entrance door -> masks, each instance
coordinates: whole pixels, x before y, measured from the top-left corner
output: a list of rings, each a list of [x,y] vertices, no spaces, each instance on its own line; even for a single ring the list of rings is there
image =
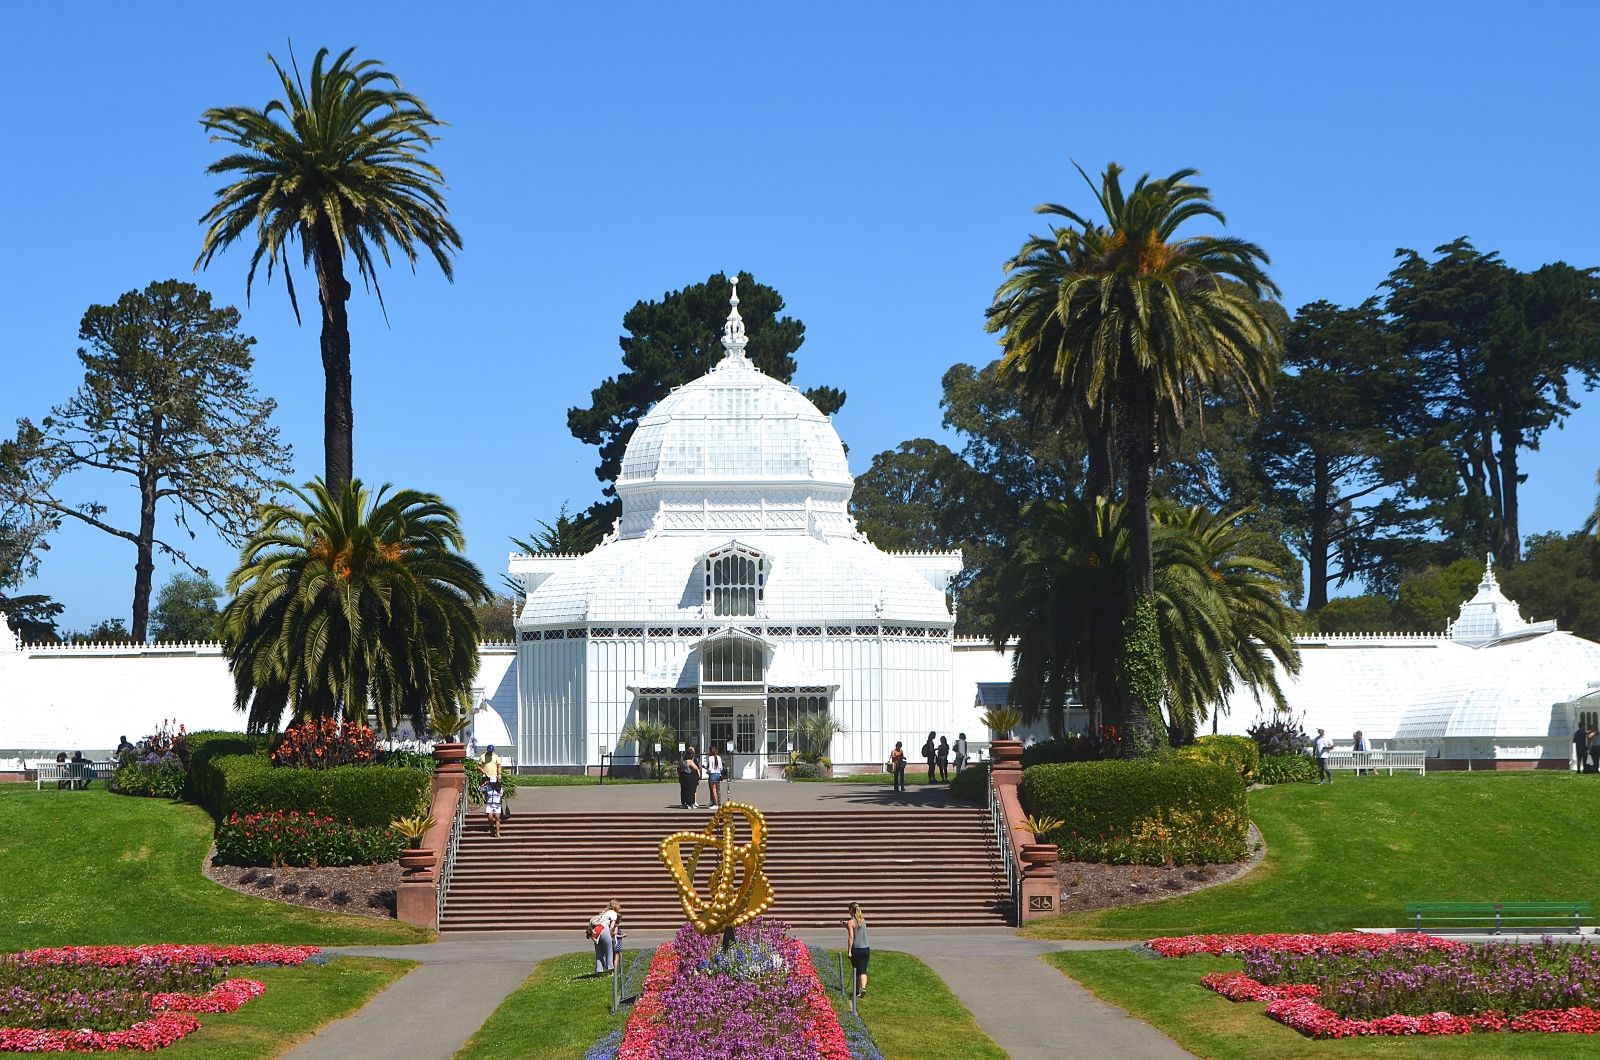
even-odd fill
[[[739,779],[752,779],[765,778],[764,757],[760,753],[759,715],[753,709],[741,708],[735,712],[735,764],[730,768],[737,768]]]
[[[726,759],[730,756],[735,740],[734,712],[731,706],[710,708],[708,716],[709,747],[714,748]]]

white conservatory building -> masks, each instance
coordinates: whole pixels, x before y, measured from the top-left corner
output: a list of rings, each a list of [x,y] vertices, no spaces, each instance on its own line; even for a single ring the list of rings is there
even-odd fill
[[[732,747],[729,769],[737,776],[762,777],[786,764],[797,718],[828,711],[846,727],[831,751],[838,764],[882,763],[897,739],[913,759],[930,729],[955,738],[956,700],[973,703],[972,691],[953,690],[953,624],[945,589],[962,562],[959,553],[886,553],[860,534],[847,509],[854,483],[832,422],[794,388],[762,374],[747,357],[736,289],[723,337],[725,356],[709,373],[673,391],[642,418],[627,448],[616,488],[623,507],[618,527],[587,555],[513,556],[509,566],[526,591],[518,623],[517,762],[534,768],[595,766],[604,754],[634,755],[638,749],[619,743],[619,733],[636,720],[667,724],[685,745]],[[989,650],[982,669],[1006,668],[1005,658]]]

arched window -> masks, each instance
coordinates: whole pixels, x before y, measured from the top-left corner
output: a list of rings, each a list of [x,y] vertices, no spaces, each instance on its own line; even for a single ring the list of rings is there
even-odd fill
[[[764,599],[766,559],[757,552],[738,546],[730,546],[708,553],[704,560],[705,602],[712,614],[718,617],[746,617],[758,615],[758,606]]]
[[[750,684],[764,682],[764,648],[758,641],[736,636],[726,636],[705,644],[702,649],[701,676],[702,683],[727,683]]]

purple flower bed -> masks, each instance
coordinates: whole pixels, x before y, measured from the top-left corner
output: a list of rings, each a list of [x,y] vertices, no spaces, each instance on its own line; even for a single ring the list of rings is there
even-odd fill
[[[224,979],[224,969],[213,961],[203,959],[188,963],[149,963],[106,967],[89,964],[32,964],[13,958],[0,958],[0,1026],[20,1026],[39,1029],[86,1029],[108,1031],[121,1029],[151,1016],[150,995],[163,993],[204,994]]]
[[[1530,1011],[1600,1006],[1600,948],[1562,944],[1547,940],[1538,944],[1486,944],[1426,952],[1398,950],[1352,954],[1292,954],[1259,949],[1245,955],[1245,973],[1263,984],[1310,983],[1319,986],[1321,1005],[1348,1019],[1378,1019],[1395,1014],[1421,1016],[1444,1011],[1461,1015],[1493,1011],[1513,1016]]]

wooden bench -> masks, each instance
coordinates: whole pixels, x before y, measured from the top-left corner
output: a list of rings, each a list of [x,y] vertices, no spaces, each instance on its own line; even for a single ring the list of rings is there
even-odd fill
[[[85,761],[75,762],[70,761],[62,763],[51,761],[41,761],[29,767],[35,774],[36,790],[42,790],[47,783],[54,783],[59,787],[74,789],[87,788],[95,779],[108,780],[115,771],[117,763],[110,761]]]
[[[1407,904],[1404,908],[1406,924],[1402,929],[1437,933],[1449,931],[1499,934],[1503,930],[1522,930],[1579,932],[1585,917],[1590,917],[1591,905],[1586,902],[1425,902]]]
[[[1358,771],[1373,773],[1386,771],[1391,776],[1396,770],[1417,772],[1422,775],[1426,775],[1426,751],[1403,751],[1381,750],[1359,752],[1344,748],[1335,747],[1329,756],[1328,767],[1331,771]]]

